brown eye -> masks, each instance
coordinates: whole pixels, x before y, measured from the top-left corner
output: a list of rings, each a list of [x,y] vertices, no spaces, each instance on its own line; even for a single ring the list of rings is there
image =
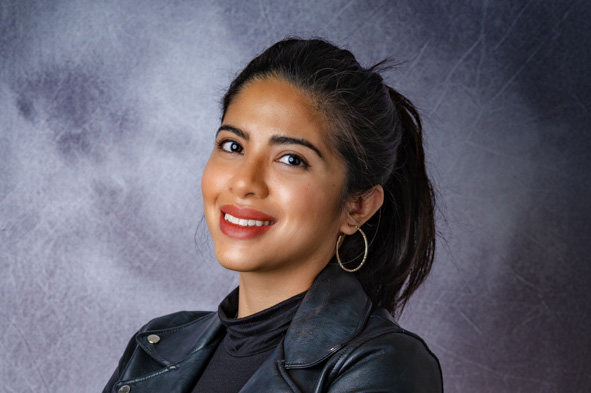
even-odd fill
[[[308,164],[304,162],[302,158],[296,155],[292,154],[287,154],[278,159],[280,160],[278,161],[291,166],[303,166],[307,168]]]
[[[226,141],[222,141],[219,145],[222,150],[227,152],[234,153],[241,153],[243,150],[243,148],[238,142],[234,141],[228,140]]]

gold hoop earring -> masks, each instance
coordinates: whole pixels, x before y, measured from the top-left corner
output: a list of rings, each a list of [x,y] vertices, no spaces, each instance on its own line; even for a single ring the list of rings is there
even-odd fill
[[[367,238],[364,232],[357,226],[354,226],[362,236],[364,240],[365,245],[364,254],[362,261],[356,268],[351,269],[347,269],[342,262],[339,255],[339,248],[341,244],[343,236],[347,235],[340,233],[336,243],[336,257],[339,264],[342,269],[350,273],[358,271],[363,266],[366,261],[368,254],[368,243]]]

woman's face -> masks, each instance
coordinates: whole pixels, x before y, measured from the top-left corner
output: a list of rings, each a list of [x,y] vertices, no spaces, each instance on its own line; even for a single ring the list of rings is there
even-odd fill
[[[322,269],[334,254],[335,242],[342,226],[346,225],[345,216],[340,205],[345,176],[344,165],[326,142],[328,123],[315,109],[312,100],[288,82],[274,78],[254,80],[246,85],[229,106],[216,137],[215,146],[203,173],[202,187],[205,216],[213,241],[218,261],[226,268],[241,272],[270,272],[288,274],[293,278],[309,275],[309,281]]]

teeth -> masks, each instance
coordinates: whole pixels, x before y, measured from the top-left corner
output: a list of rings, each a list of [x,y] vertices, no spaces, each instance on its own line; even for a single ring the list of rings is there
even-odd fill
[[[270,221],[249,220],[237,218],[227,213],[226,213],[224,217],[225,220],[236,225],[244,226],[248,227],[259,226],[266,226],[274,224],[274,222]]]

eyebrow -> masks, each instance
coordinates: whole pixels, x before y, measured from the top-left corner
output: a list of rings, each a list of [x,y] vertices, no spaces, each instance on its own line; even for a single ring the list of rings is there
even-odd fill
[[[246,140],[249,140],[249,135],[245,132],[241,130],[238,128],[228,125],[223,125],[221,126],[220,126],[216,133],[216,137],[221,131],[229,131]]]
[[[312,150],[321,158],[324,158],[318,148],[316,148],[313,144],[308,141],[304,139],[294,138],[276,135],[271,137],[270,144],[273,145],[280,145],[295,144],[299,145],[304,146]]]
[[[323,159],[323,157],[319,149],[310,142],[304,139],[299,138],[295,138],[277,135],[273,135],[270,141],[270,145],[285,145],[294,144],[303,146],[308,148],[314,151],[319,157]],[[216,133],[216,137],[221,131],[227,131],[233,133],[243,139],[248,141],[250,138],[249,134],[238,128],[230,125],[221,125]]]

